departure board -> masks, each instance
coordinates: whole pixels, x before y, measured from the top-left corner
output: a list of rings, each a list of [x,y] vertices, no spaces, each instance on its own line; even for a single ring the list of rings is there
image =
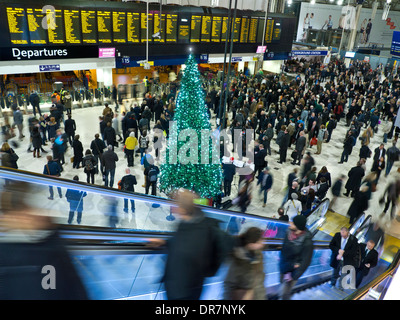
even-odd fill
[[[191,27],[190,29],[191,33],[190,38],[190,42],[200,42],[201,27],[202,17],[203,16],[197,15],[192,15],[191,20]]]
[[[47,26],[49,44],[55,44],[60,45],[65,44],[65,33],[64,24],[63,11],[60,9],[47,9],[47,15],[46,13],[48,28]]]
[[[262,43],[263,33],[264,35],[264,30],[265,18],[259,18],[258,21],[257,39],[257,43]]]
[[[238,42],[240,38],[240,30],[241,22],[241,18],[236,18],[234,23],[233,26],[233,42]]]
[[[153,18],[154,20],[154,34],[153,41],[156,43],[165,43],[165,31],[166,27],[165,22],[165,14],[161,14],[161,18],[160,20],[160,15],[159,13],[155,13]]]
[[[250,19],[246,17],[242,17],[241,27],[240,32],[240,42],[243,43],[247,43],[248,41],[249,29],[249,25]]]
[[[64,11],[64,21],[65,31],[66,43],[71,44],[82,44],[81,27],[80,18],[80,14],[79,10],[71,10],[67,9],[65,10]]]
[[[128,12],[127,15],[127,39],[128,43],[139,43],[140,41],[140,14],[138,13]]]
[[[81,10],[81,14],[82,36],[82,42],[85,44],[96,44],[97,42],[97,30],[96,11],[92,10]]]
[[[46,45],[48,36],[47,34],[47,30],[42,27],[42,21],[46,22],[46,14],[42,12],[42,9],[31,8],[27,8],[28,30],[29,30],[30,44],[35,45]]]
[[[272,35],[272,41],[279,41],[281,38],[281,21],[280,19],[278,20],[275,19],[274,22],[274,27]]]
[[[148,27],[149,28],[148,33],[148,41],[151,42],[152,42],[152,38],[153,32],[152,34],[153,28],[153,14],[151,13],[148,14],[148,23],[149,25],[147,26],[147,15],[146,13],[141,13],[141,42],[147,42],[147,27]]]
[[[182,18],[180,18],[178,29],[178,39],[180,43],[188,43],[190,39],[190,19]]]
[[[112,18],[111,11],[97,11],[97,22],[98,40],[99,44],[108,44],[112,43]]]
[[[211,32],[211,42],[218,43],[219,43],[221,38],[222,22],[222,17],[214,16],[213,17]]]
[[[254,18],[251,18],[249,24],[249,31],[248,42],[251,43],[256,43],[257,39],[257,35],[258,19]]]
[[[267,19],[266,27],[265,32],[265,42],[267,43],[271,43],[272,39],[273,32],[274,20],[270,19]]]
[[[166,17],[166,28],[165,26],[166,42],[169,43],[177,43],[178,20],[178,15],[176,14],[167,14]]]
[[[126,12],[116,11],[115,10],[112,14],[113,32],[113,39],[114,43],[122,44],[126,44],[127,42],[127,27]]]
[[[11,42],[12,44],[21,45],[27,45],[29,42],[29,35],[27,31],[27,21],[25,9],[23,8],[7,7],[6,10],[9,30]]]
[[[227,35],[228,27],[228,17],[223,17],[222,21],[221,38],[221,42],[226,42],[227,38],[230,38],[229,31]]]
[[[210,42],[211,33],[212,21],[212,17],[210,16],[204,16],[206,15],[202,16],[202,20],[201,35],[201,42]]]

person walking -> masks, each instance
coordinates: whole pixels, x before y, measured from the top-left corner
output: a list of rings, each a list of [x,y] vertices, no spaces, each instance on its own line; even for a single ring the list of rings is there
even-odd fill
[[[129,135],[129,136],[125,141],[125,146],[124,150],[127,157],[128,167],[133,167],[134,165],[134,156],[135,150],[136,150],[140,147],[137,145],[139,145],[137,140],[135,136],[135,132],[131,132]]]
[[[14,124],[18,129],[19,133],[19,139],[21,140],[25,137],[23,134],[23,115],[19,107],[17,107],[17,109],[13,112],[13,116]]]
[[[386,152],[387,157],[386,166],[385,176],[386,178],[389,174],[393,166],[394,162],[399,160],[400,155],[400,151],[396,146],[397,141],[395,140],[394,139],[391,147],[387,149],[387,154]]]
[[[119,161],[117,154],[113,151],[113,146],[108,144],[107,151],[103,152],[102,161],[105,178],[104,181],[105,182],[105,186],[108,187],[112,188],[114,183],[115,172],[116,168],[116,162]]]
[[[264,246],[263,239],[263,230],[256,227],[251,227],[237,237],[237,244],[230,255],[228,271],[224,281],[224,300],[266,300],[266,289],[264,285],[265,280],[264,263],[263,254],[262,250]]]
[[[348,161],[348,158],[352,151],[354,145],[355,139],[353,135],[352,136],[352,131],[349,131],[343,145],[343,150],[339,164],[343,164],[343,163]]]
[[[104,130],[104,141],[106,142],[107,146],[112,146],[112,150],[114,150],[114,146],[116,145],[116,133],[114,129],[111,125],[112,124],[110,120],[107,124],[106,128]]]
[[[98,133],[96,134],[95,135],[95,139],[91,141],[90,148],[94,157],[95,157],[96,161],[96,170],[97,174],[99,172],[98,168],[100,167],[100,171],[102,175],[104,175],[102,161],[102,157],[104,150],[105,148],[106,150],[106,146],[103,140],[100,139],[100,135]],[[99,163],[100,160],[100,165]]]
[[[119,120],[119,116],[118,112],[115,112],[114,117],[112,120],[112,128],[114,129],[116,137],[120,138],[119,139],[118,142],[121,142],[125,140],[121,137],[120,124],[119,126],[120,121]]]
[[[399,202],[400,190],[400,180],[398,179],[393,182],[390,183],[386,188],[383,195],[382,196],[379,201],[379,205],[385,203],[385,206],[383,211],[380,215],[379,217],[382,218],[386,213],[389,208],[390,205],[392,205],[390,213],[390,217],[393,221],[395,214],[396,208]]]
[[[346,177],[345,175],[341,174],[337,180],[336,180],[331,189],[331,190],[333,197],[331,201],[330,202],[328,210],[333,211],[334,213],[333,207],[337,200],[337,198],[341,196],[341,191],[343,183],[343,182]]]
[[[79,141],[80,137],[79,135],[75,135],[72,147],[73,147],[74,154],[73,167],[74,168],[78,169],[81,168],[83,156],[83,146],[80,140]]]
[[[140,158],[142,158],[144,153],[145,153],[145,150],[148,149],[149,145],[149,138],[147,134],[147,130],[143,130],[138,142],[139,142],[140,154]]]
[[[236,173],[236,168],[234,164],[233,165],[232,160],[229,160],[229,162],[223,163],[222,166],[224,181],[224,193],[225,197],[229,197],[231,194],[231,187],[233,180],[234,177]]]
[[[292,289],[300,278],[310,265],[312,258],[314,249],[313,248],[312,235],[306,227],[306,217],[299,215],[289,222],[289,226],[285,236],[280,254],[280,260],[279,264],[281,288],[281,296],[282,300],[290,300]]]
[[[295,145],[296,157],[291,164],[293,165],[298,164],[296,165],[300,165],[301,161],[302,158],[306,149],[307,141],[304,131],[301,131]]]
[[[42,146],[42,138],[38,126],[35,126],[32,131],[32,141],[33,153],[33,157],[41,158],[40,153]]]
[[[68,140],[72,148],[73,144],[73,140],[75,136],[76,126],[75,120],[73,119],[71,114],[69,114],[67,115],[68,119],[66,120],[65,121],[64,130],[68,137]]]
[[[284,126],[284,133],[282,137],[281,138],[279,145],[279,150],[280,158],[278,162],[278,163],[282,164],[286,162],[287,151],[289,144],[290,140],[290,136],[287,130],[286,126]]]
[[[322,145],[323,141],[327,138],[326,135],[327,132],[326,129],[325,125],[321,125],[317,135],[317,152],[314,154],[321,154],[322,149]]]
[[[126,174],[127,175],[123,176],[120,182],[121,191],[135,192],[134,187],[137,183],[137,181],[135,175],[131,174],[131,172],[130,168],[126,168],[125,172]],[[124,198],[124,209],[123,209],[125,213],[128,213],[128,202],[130,199],[131,207],[131,212],[134,213],[135,211],[135,202],[133,198],[127,199],[129,198]]]
[[[347,215],[350,217],[349,222],[351,226],[368,208],[369,197],[368,192],[368,188],[367,186],[363,186],[359,191],[355,193],[354,198],[348,210]]]
[[[300,214],[301,214],[302,208],[302,203],[297,199],[299,198],[297,194],[298,193],[293,193],[290,195],[290,199],[285,203],[284,207],[286,215],[290,216],[289,217],[289,221],[293,221],[294,217],[295,217]]]
[[[342,226],[341,231],[336,233],[330,242],[329,247],[332,252],[330,261],[330,265],[333,269],[330,286],[335,287],[338,279],[339,279],[339,289],[343,291],[342,281],[345,274],[346,273],[342,273],[342,268],[349,265],[358,268],[357,253],[359,244],[357,238],[349,232],[348,228]],[[338,278],[341,273],[340,279]]]
[[[45,165],[43,170],[43,174],[55,177],[59,177],[61,174],[60,166],[58,162],[54,161],[52,156],[49,155],[46,157],[48,162]],[[53,200],[54,198],[53,186],[49,185],[49,191],[50,195],[48,198],[49,200]],[[62,198],[62,192],[60,187],[57,187],[58,193],[60,198]]]
[[[346,185],[345,184],[346,191],[347,192],[343,194],[347,197],[349,196],[354,197],[355,193],[360,189],[361,181],[362,183],[362,178],[364,177],[365,173],[364,169],[361,167],[361,163],[362,162],[358,161],[356,166],[350,169],[348,173],[348,179]]]
[[[83,208],[83,198],[87,196],[87,192],[73,189],[67,189],[65,196],[70,205],[70,208],[68,220],[68,224],[72,224],[74,217],[75,212],[77,212],[77,224],[81,224]],[[73,180],[75,181],[79,181],[79,177],[78,176],[74,176]]]
[[[84,169],[84,173],[86,173],[87,177],[87,183],[90,184],[88,183],[94,184],[96,171],[97,161],[95,157],[92,153],[90,149],[86,149],[85,155],[82,160],[82,164]]]
[[[270,172],[270,169],[267,167],[265,167],[258,177],[257,185],[260,185],[260,194],[263,193],[263,206],[261,207],[265,207],[266,205],[268,192],[271,190],[273,183],[273,177]]]
[[[146,178],[145,190],[145,194],[149,193],[150,186],[151,188],[151,195],[156,196],[156,188],[157,184],[158,176],[160,172],[159,168],[155,165],[151,164],[145,168],[144,174]]]

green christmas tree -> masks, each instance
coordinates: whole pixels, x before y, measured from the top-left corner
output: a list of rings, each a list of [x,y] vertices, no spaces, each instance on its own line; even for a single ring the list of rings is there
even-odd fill
[[[212,198],[221,192],[222,176],[222,169],[219,160],[216,143],[212,141],[211,134],[211,126],[209,117],[205,103],[205,95],[202,89],[202,85],[198,68],[197,63],[193,55],[190,55],[185,64],[186,65],[181,82],[180,90],[177,97],[175,113],[172,127],[170,124],[170,134],[163,164],[160,167],[160,181],[159,186],[160,190],[168,195],[178,189],[183,188],[194,191],[203,198]]]

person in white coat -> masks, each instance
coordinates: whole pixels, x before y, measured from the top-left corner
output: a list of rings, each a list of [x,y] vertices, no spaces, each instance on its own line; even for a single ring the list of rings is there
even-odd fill
[[[284,209],[289,218],[289,221],[293,221],[293,218],[298,215],[301,214],[302,209],[302,205],[300,201],[298,200],[298,196],[296,193],[292,193],[291,198],[293,199],[289,199],[284,206]]]
[[[118,112],[115,112],[114,117],[112,120],[112,127],[114,128],[116,136],[120,137],[119,138],[119,142],[122,142],[123,140],[123,138],[121,136],[121,132],[119,128],[119,116]]]

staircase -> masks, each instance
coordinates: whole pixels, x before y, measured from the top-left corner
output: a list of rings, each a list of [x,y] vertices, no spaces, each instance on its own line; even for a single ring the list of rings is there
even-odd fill
[[[331,287],[329,281],[318,286],[301,291],[295,294],[291,298],[291,300],[341,300],[349,295],[354,291],[347,289],[342,291],[335,287]]]

